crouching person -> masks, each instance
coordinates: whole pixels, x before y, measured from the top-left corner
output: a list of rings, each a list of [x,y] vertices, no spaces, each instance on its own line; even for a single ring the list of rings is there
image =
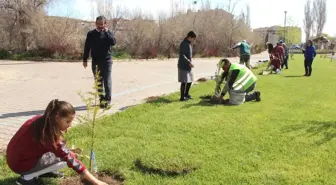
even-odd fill
[[[278,56],[277,54],[271,54],[270,59],[271,57],[271,61],[268,66],[267,70],[269,70],[272,72],[270,73],[275,72],[276,74],[280,74],[281,70],[281,60]]]
[[[235,95],[242,94],[246,97],[243,97],[244,101],[251,101],[255,100],[257,101],[261,101],[260,95],[261,95],[259,91],[255,91],[256,92],[250,93],[250,92],[254,91],[255,88],[257,79],[255,75],[246,66],[238,64],[231,63],[228,59],[223,59],[222,62],[222,68],[224,71],[223,75],[226,75],[226,82],[221,94],[218,98],[219,103],[223,103],[225,94],[228,92],[230,93],[230,96]],[[232,101],[232,97],[230,97],[230,99],[229,103],[232,104],[236,104],[236,103]]]
[[[39,115],[32,118],[25,122],[9,142],[6,153],[7,163],[10,169],[14,172],[21,175],[16,182],[17,185],[37,185],[36,181],[37,177],[59,177],[62,175],[57,171],[67,166],[70,167],[88,181],[95,185],[107,185],[107,184],[95,178],[86,168],[83,163],[76,158],[75,154],[68,149],[62,136],[62,132],[66,132],[75,116],[75,110],[70,103],[63,101],[59,101],[56,99],[49,103],[43,115]]]
[[[270,74],[274,72],[277,74],[280,74],[281,70],[281,52],[278,51],[282,49],[278,46],[277,46],[278,48],[277,49],[273,48],[273,44],[271,43],[266,43],[268,50],[270,62],[268,65],[266,70],[261,72],[261,74],[266,75]]]

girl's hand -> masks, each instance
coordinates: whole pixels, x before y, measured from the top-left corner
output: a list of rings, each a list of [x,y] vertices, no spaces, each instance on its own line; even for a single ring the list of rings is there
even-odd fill
[[[96,180],[98,181],[94,184],[97,185],[108,185],[108,184],[99,180]]]
[[[95,177],[88,171],[86,171],[85,173],[84,171],[83,177],[90,182],[95,185],[108,185],[108,184],[99,180]]]

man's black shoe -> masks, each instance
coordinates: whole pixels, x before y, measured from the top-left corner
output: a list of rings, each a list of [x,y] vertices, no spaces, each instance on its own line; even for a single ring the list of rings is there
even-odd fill
[[[100,108],[103,109],[105,108],[105,103],[101,102],[100,104]]]
[[[261,94],[258,90],[256,93],[256,101],[259,102],[261,101]]]
[[[103,101],[101,102],[100,103],[100,108],[102,109],[109,108],[111,105],[111,101]]]

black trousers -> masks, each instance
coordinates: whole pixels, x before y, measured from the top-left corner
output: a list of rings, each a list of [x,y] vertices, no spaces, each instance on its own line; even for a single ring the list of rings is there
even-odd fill
[[[284,58],[284,62],[283,62],[281,67],[282,69],[285,65],[287,69],[288,67],[288,62],[289,56],[287,56]]]
[[[93,60],[92,63],[92,71],[95,77],[96,75],[96,69],[98,68],[100,75],[101,80],[100,83],[100,88],[99,92],[103,93],[100,96],[100,101],[106,101],[111,102],[112,94],[112,60]]]
[[[180,100],[182,100],[186,97],[190,96],[189,93],[190,88],[192,84],[193,83],[181,83],[180,92]]]
[[[305,73],[306,75],[311,76],[312,72],[312,67],[313,59],[305,59],[304,61]]]
[[[251,92],[254,91],[254,90],[256,86],[256,82],[254,83],[250,86],[250,87],[245,90],[246,96],[245,95],[245,100],[246,102],[256,100],[257,96],[256,97],[256,92]]]

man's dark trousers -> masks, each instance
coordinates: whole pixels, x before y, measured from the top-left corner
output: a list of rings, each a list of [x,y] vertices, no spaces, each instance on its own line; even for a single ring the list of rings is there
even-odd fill
[[[245,90],[246,96],[245,95],[245,100],[246,102],[256,100],[257,98],[256,92],[250,93],[250,92],[254,91],[254,90],[256,86],[256,82],[254,83],[249,87]]]
[[[282,64],[281,68],[283,68],[285,66],[287,70],[288,68],[288,64],[289,56],[285,56],[284,61]]]
[[[106,101],[109,103],[111,102],[112,94],[112,74],[111,76],[112,68],[112,61],[111,59],[109,60],[92,60],[92,70],[94,75],[96,76],[95,71],[96,73],[96,70],[97,66],[100,74],[101,80],[100,88],[99,92],[103,92],[103,88],[104,90],[103,96],[102,94],[100,97],[100,101]]]

